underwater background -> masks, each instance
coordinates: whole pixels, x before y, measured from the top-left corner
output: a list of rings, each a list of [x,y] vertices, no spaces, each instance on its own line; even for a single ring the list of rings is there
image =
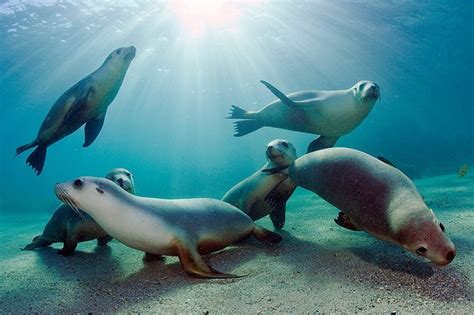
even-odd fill
[[[345,146],[386,157],[413,178],[457,173],[462,164],[472,164],[474,155],[473,1],[327,1],[289,2],[257,1],[217,2],[96,1],[8,0],[0,3],[0,174],[0,210],[22,216],[20,209],[51,212],[58,202],[52,190],[54,183],[82,175],[104,176],[111,168],[124,167],[134,172],[139,195],[167,198],[205,196],[219,198],[231,187],[263,165],[265,145],[274,138],[287,139],[295,145],[299,157],[303,154],[314,135],[266,127],[241,138],[233,137],[232,121],[224,119],[232,104],[255,111],[276,98],[258,81],[267,80],[286,93],[309,89],[331,90],[348,88],[360,80],[374,80],[380,87],[381,99],[360,126],[337,142],[337,146]],[[15,148],[34,139],[42,121],[57,98],[72,85],[100,66],[108,54],[117,47],[133,45],[138,48],[118,95],[109,108],[104,126],[96,141],[88,148],[82,148],[84,136],[82,128],[49,148],[43,173],[39,177],[25,164],[29,151],[15,158]]]

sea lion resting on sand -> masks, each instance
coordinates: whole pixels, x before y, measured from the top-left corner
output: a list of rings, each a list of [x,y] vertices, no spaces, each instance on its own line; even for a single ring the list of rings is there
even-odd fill
[[[221,278],[238,277],[234,275],[221,273],[213,269],[204,262],[200,255],[214,252],[251,235],[255,236],[259,240],[273,244],[281,241],[281,236],[275,233],[258,226],[241,210],[223,201],[207,198],[170,200],[138,197],[125,192],[113,182],[105,179],[90,177],[81,177],[74,180],[56,185],[55,190],[58,198],[75,209],[81,209],[90,215],[110,236],[130,247],[157,255],[165,255],[178,256],[185,271],[191,276],[209,278]]]
[[[308,152],[314,151],[334,146],[339,138],[356,128],[370,112],[380,96],[378,85],[371,81],[359,81],[353,87],[343,90],[324,91],[314,90],[297,92],[286,95],[266,81],[260,81],[280,100],[275,100],[258,111],[248,111],[233,105],[227,119],[244,119],[234,123],[235,131],[234,136],[239,137],[252,132],[264,126],[274,127],[321,135],[311,143],[308,147]]]
[[[397,244],[412,252],[424,257],[438,265],[445,265],[450,263],[456,255],[455,247],[445,232],[443,224],[438,221],[433,212],[424,202],[412,181],[399,170],[367,154],[356,150],[345,148],[331,148],[306,154],[296,160],[289,170],[290,178],[295,181],[297,185],[314,192],[327,201],[342,211],[336,221],[339,225],[354,230],[362,230],[380,239]]]
[[[98,245],[106,245],[112,239],[89,215],[82,213],[83,217],[79,216],[70,206],[63,204],[55,211],[45,227],[41,235],[36,236],[33,240],[31,244],[27,245],[23,250],[32,250],[39,248],[46,247],[54,243],[60,242],[64,243],[63,248],[57,253],[67,256],[73,254],[78,243],[96,239],[98,240]],[[117,168],[109,172],[106,176],[106,178],[113,181],[129,193],[135,194],[135,185],[133,175],[127,170],[123,168]]]
[[[224,196],[222,200],[235,206],[245,212],[254,221],[269,215],[275,228],[280,229],[284,227],[286,212],[286,203],[297,186],[288,177],[288,167],[293,163],[296,158],[296,151],[293,145],[285,140],[276,139],[270,142],[266,148],[266,153],[267,163],[259,170],[230,189]]]

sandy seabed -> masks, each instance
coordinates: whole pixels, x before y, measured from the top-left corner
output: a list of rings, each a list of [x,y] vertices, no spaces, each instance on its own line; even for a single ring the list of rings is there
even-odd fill
[[[462,178],[454,175],[418,180],[416,184],[426,201],[446,227],[447,232],[457,248],[457,256],[451,264],[445,267],[437,267],[395,246],[375,239],[362,232],[354,232],[339,227],[333,221],[338,211],[314,194],[298,189],[288,203],[287,221],[282,234],[284,241],[277,246],[269,247],[252,240],[210,255],[205,258],[216,269],[224,272],[249,275],[243,278],[227,280],[205,280],[192,278],[186,275],[175,257],[167,257],[165,261],[144,262],[142,253],[114,241],[105,247],[99,248],[94,241],[79,244],[75,255],[67,258],[56,254],[60,244],[33,252],[19,250],[41,232],[54,209],[32,212],[13,211],[2,209],[0,219],[0,241],[2,249],[0,259],[0,313],[36,312],[45,313],[70,312],[150,312],[173,313],[364,313],[390,314],[439,313],[474,314],[473,291],[474,263],[474,174]],[[258,222],[268,228],[272,225],[267,217]]]

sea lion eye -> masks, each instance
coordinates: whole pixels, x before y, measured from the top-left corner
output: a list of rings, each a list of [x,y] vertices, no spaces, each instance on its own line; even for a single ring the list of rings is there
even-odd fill
[[[288,148],[288,144],[289,143],[285,142],[280,143],[286,148]]]
[[[444,226],[441,222],[439,225],[441,230],[444,232],[445,231],[445,227]]]
[[[83,181],[80,179],[76,179],[74,182],[74,186],[78,188],[81,188],[83,185]]]
[[[424,256],[426,254],[427,250],[425,247],[419,247],[416,251],[417,254]]]

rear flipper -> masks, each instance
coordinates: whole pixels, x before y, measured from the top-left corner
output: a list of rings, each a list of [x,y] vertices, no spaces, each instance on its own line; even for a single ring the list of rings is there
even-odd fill
[[[357,227],[353,224],[348,216],[342,212],[339,212],[338,216],[335,220],[334,218],[335,223],[344,228],[355,231],[363,231]]]
[[[60,254],[64,256],[68,256],[73,255],[78,243],[76,238],[68,238],[64,243],[64,245],[62,249],[58,251],[58,254]]]
[[[319,137],[312,141],[309,145],[307,151],[307,153],[313,152],[319,150],[333,147],[336,143],[339,138],[340,137],[335,137],[319,136]]]
[[[51,245],[52,243],[43,239],[41,235],[34,237],[32,243],[29,244],[25,246],[22,250],[33,250],[37,248],[41,248],[46,247]]]
[[[37,140],[34,140],[34,141],[28,144],[21,146],[16,149],[16,155],[18,155],[25,151],[38,145]]]
[[[48,147],[39,145],[29,156],[27,159],[27,164],[29,164],[34,170],[37,175],[40,175],[43,169],[47,150],[47,148]]]
[[[100,246],[104,246],[113,239],[111,236],[107,235],[102,237],[101,237],[97,239],[97,245]]]
[[[253,119],[249,120],[245,120],[234,122],[234,136],[236,137],[240,137],[253,132],[263,127],[263,125],[260,121]]]
[[[181,241],[176,241],[175,247],[179,257],[181,265],[188,275],[199,278],[236,278],[246,276],[244,275],[225,274],[215,270],[209,266],[203,261],[196,248],[196,245],[192,244],[187,244]]]
[[[261,242],[266,243],[270,245],[274,245],[282,241],[282,237],[278,234],[257,225],[256,224],[252,234],[255,238]]]
[[[231,110],[230,108],[229,115],[225,118],[228,119],[254,119],[253,114],[253,112],[249,112],[246,110],[234,105],[231,105]]]

